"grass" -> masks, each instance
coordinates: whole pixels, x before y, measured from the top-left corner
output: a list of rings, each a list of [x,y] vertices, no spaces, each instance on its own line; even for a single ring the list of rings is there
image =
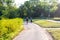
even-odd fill
[[[48,28],[60,28],[60,23],[52,22],[46,20],[48,19],[33,19],[33,22],[41,26],[41,27]],[[60,29],[54,29],[56,30],[51,29],[53,30],[48,30],[48,31],[52,36],[54,39],[55,40],[60,40]],[[52,20],[57,19],[58,21],[58,18],[55,18]]]
[[[14,19],[4,19],[0,20],[0,40],[12,40],[12,38],[14,38],[19,32],[23,30],[23,24],[22,26],[23,20],[22,19],[16,18]]]
[[[56,29],[58,30],[48,30],[51,34],[53,36],[54,40],[60,40],[60,29]]]
[[[48,28],[60,28],[60,23],[52,22],[45,20],[34,20],[34,24],[35,23],[41,26],[41,27]]]
[[[60,21],[60,18],[56,17],[58,18],[53,18],[53,20],[58,21]]]

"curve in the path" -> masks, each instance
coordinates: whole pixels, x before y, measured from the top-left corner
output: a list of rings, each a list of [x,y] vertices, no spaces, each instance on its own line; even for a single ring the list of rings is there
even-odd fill
[[[24,26],[25,30],[22,31],[18,36],[13,39],[14,40],[53,40],[53,39],[49,33],[44,29],[37,25],[33,23],[31,23],[25,24],[24,22]]]

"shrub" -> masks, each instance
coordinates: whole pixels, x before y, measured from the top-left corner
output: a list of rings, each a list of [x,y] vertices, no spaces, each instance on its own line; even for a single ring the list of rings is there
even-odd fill
[[[0,21],[0,40],[12,40],[13,37],[18,34],[18,32],[22,31],[23,28],[22,23],[23,23],[22,19],[17,18],[15,19],[9,19],[5,20],[7,19],[3,20],[5,19],[1,20]]]

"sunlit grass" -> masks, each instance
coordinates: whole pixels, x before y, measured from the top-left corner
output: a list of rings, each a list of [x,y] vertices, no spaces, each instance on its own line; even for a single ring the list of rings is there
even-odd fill
[[[54,18],[53,19],[53,20],[60,21],[60,18],[56,17]]]
[[[33,22],[35,23],[41,26],[41,27],[50,28],[60,28],[60,23],[52,22],[44,20],[38,20]]]
[[[60,40],[60,29],[56,29],[58,30],[48,30],[51,34],[53,36],[54,40]]]
[[[19,32],[23,30],[23,24],[22,26],[23,22],[24,21],[20,18],[21,19],[18,18],[14,18],[16,19],[4,19],[0,20],[0,40],[12,40],[12,38],[16,36]]]

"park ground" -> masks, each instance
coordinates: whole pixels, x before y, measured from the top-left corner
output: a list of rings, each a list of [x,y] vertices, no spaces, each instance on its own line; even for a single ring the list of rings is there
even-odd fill
[[[60,20],[59,22],[60,18],[54,18],[52,19],[33,19],[33,23],[38,25],[43,28],[47,30],[51,36],[52,36],[53,40],[60,40]],[[28,30],[29,28],[30,30],[30,28],[26,26]],[[33,27],[31,26],[30,26],[31,28]],[[33,32],[33,30],[30,31]],[[26,35],[25,38],[27,37]],[[24,33],[23,32],[23,34],[24,34]],[[29,34],[29,33],[28,32],[28,34]],[[30,34],[31,34],[31,33],[30,32]],[[18,37],[19,37],[19,36],[18,35]],[[29,37],[28,36],[28,38],[29,38]],[[16,37],[16,39],[17,39],[17,38]]]
[[[0,27],[1,28],[0,31],[1,31],[0,36],[1,36],[0,40],[6,39],[5,40],[10,40],[16,37],[16,36],[18,36],[19,33],[21,33],[21,31],[23,31],[24,30],[24,26],[23,26],[24,22],[22,21],[22,19],[19,18],[15,18],[15,19],[3,19],[3,20],[0,20],[0,23],[1,23]],[[55,20],[60,20],[60,18],[54,18],[54,19],[33,19],[33,23],[39,25],[41,27],[45,29],[49,32],[49,34],[53,37],[54,40],[60,40],[60,21],[55,21]],[[12,28],[12,27],[14,27]],[[20,20],[21,20],[21,21]],[[20,26],[20,27],[19,26]],[[9,30],[8,30],[9,29]],[[11,36],[12,35],[12,36]]]
[[[38,25],[43,28],[46,29],[46,31],[48,31],[54,39],[54,40],[60,40],[60,18],[54,18],[54,17],[60,17],[60,1],[59,0],[29,0],[29,1],[27,0],[26,1],[24,0],[25,2],[23,2],[22,0],[23,4],[21,3],[21,0],[19,0],[19,1],[18,0],[16,1],[17,2],[17,4],[15,3],[15,0],[0,0],[0,40],[13,40],[18,34],[21,33],[24,29],[25,26],[24,26],[24,21],[23,20],[24,20],[24,18],[26,18],[26,17],[32,17],[32,18],[35,18],[35,19],[33,19],[33,22],[35,24]],[[21,3],[21,5],[20,4]],[[36,18],[38,18],[36,19]],[[42,19],[42,18],[44,18]],[[30,37],[28,36],[28,37]],[[18,2],[17,1],[18,1]],[[20,3],[19,2],[20,2]],[[18,5],[17,5],[18,4]],[[18,6],[18,7],[17,7]],[[46,19],[47,18],[47,19]]]
[[[60,40],[60,20],[59,22],[60,18],[54,18],[52,19],[34,19],[33,22],[40,26],[44,28],[51,34],[54,39],[55,40]]]
[[[44,29],[38,25],[34,23],[29,22],[28,24],[24,23],[24,28],[25,30],[21,32],[18,36],[13,39],[14,40],[53,40],[52,36]]]

